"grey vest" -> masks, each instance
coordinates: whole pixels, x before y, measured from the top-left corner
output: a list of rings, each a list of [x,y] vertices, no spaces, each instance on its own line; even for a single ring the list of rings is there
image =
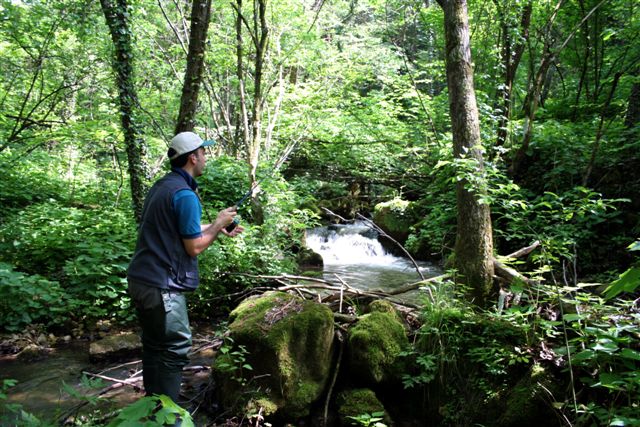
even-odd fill
[[[172,207],[173,197],[178,190],[185,189],[190,189],[184,178],[175,172],[171,172],[154,184],[150,190],[145,200],[136,248],[128,270],[128,279],[152,287],[182,291],[192,291],[196,289],[199,283],[198,264],[197,257],[190,257],[185,250],[178,228],[177,218]]]

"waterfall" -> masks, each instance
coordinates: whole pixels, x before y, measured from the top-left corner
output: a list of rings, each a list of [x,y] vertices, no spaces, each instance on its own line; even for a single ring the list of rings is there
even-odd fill
[[[306,238],[307,246],[322,256],[325,264],[332,265],[351,264],[390,265],[397,261],[397,257],[388,254],[377,239],[377,232],[361,224],[357,223],[349,226],[335,225],[308,230]]]
[[[333,225],[306,230],[306,246],[321,255],[324,261],[323,276],[327,281],[335,281],[337,275],[352,286],[361,289],[381,289],[386,290],[419,280],[419,276],[410,260],[387,253],[378,240],[378,233],[363,223],[357,223],[346,225]],[[432,264],[425,262],[418,262],[421,272],[427,277],[436,275],[439,269]]]

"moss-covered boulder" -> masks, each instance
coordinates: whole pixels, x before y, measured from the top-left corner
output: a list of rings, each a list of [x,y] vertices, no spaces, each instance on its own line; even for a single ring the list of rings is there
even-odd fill
[[[374,208],[373,217],[374,222],[391,237],[400,243],[406,242],[410,232],[410,227],[415,223],[417,219],[411,207],[411,202],[396,198],[389,201],[377,204]]]
[[[230,315],[230,335],[236,349],[244,348],[248,353],[230,351],[215,360],[213,368],[220,400],[227,408],[237,405],[248,392],[253,392],[253,397],[248,405],[263,408],[263,415],[274,413],[293,419],[307,415],[311,404],[321,396],[330,373],[333,349],[334,325],[332,312],[326,306],[282,292],[271,292],[258,297],[250,298],[242,302]],[[229,369],[233,364],[250,365],[251,369]]]
[[[382,418],[386,425],[393,425],[389,416],[386,412],[383,405],[372,390],[363,388],[361,389],[353,389],[345,390],[338,394],[336,401],[337,405],[340,424],[344,426],[359,425],[374,425],[366,422],[372,418]],[[356,418],[361,420],[359,423]]]
[[[549,393],[556,395],[560,394],[558,388],[558,383],[548,371],[542,366],[538,364],[534,364],[524,377],[508,392],[503,410],[495,425],[504,427],[517,426],[537,426],[546,424],[550,419],[554,419],[555,415],[551,407],[548,402]]]
[[[348,332],[348,348],[350,372],[366,385],[373,385],[399,379],[403,369],[400,354],[409,344],[404,325],[402,321],[391,304],[382,300],[373,302],[369,307],[370,312],[362,316],[357,323]]]
[[[110,335],[100,340],[90,343],[89,354],[91,362],[96,362],[121,359],[141,354],[142,348],[142,343],[139,335],[132,332],[123,332]]]
[[[426,407],[427,417],[437,420],[438,425],[470,425],[475,423],[496,426],[505,411],[505,404],[510,389],[528,368],[530,354],[527,350],[527,329],[488,313],[475,312],[462,305],[458,306],[429,307],[423,311],[423,324],[416,343],[415,349],[420,358],[431,363],[422,365],[419,359],[413,360],[408,371],[418,379],[421,375],[426,381],[425,387],[429,397]]]
[[[297,264],[301,267],[322,268],[324,264],[324,261],[321,255],[309,248],[302,247],[298,253],[296,257]]]

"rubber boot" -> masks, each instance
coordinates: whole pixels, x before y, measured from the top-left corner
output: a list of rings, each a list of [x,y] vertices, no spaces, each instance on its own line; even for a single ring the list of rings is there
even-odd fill
[[[161,394],[159,382],[158,377],[158,370],[156,365],[143,364],[143,383],[145,391],[146,396],[150,396],[156,394]]]
[[[162,390],[161,394],[164,394],[168,396],[176,403],[178,402],[181,386],[182,376],[182,372],[162,372],[158,377],[158,385],[160,390]]]

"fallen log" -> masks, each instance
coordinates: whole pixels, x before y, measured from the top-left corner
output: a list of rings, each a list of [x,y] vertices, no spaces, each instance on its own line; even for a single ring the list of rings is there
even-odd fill
[[[540,246],[540,242],[536,240],[533,244],[527,247],[519,249],[511,254],[505,256],[502,258],[509,259],[519,258],[530,253],[538,247]]]
[[[393,296],[405,293],[414,290],[421,288],[430,283],[439,281],[450,277],[449,273],[429,278],[416,282],[401,286],[401,287],[385,292],[388,295]],[[431,294],[431,290],[427,287],[429,294]],[[433,295],[430,296],[433,302]]]
[[[523,275],[515,269],[506,265],[495,257],[493,260],[493,264],[495,272],[495,276],[509,284],[518,281],[528,285],[534,284],[535,281],[532,280]],[[520,249],[510,254],[503,257],[498,258],[508,260],[516,259],[529,254],[538,247],[540,246],[540,241],[536,241],[529,246]]]
[[[507,266],[494,258],[493,263],[494,267],[495,275],[510,284],[518,281],[528,285],[534,284],[534,281],[523,275],[513,268]]]

